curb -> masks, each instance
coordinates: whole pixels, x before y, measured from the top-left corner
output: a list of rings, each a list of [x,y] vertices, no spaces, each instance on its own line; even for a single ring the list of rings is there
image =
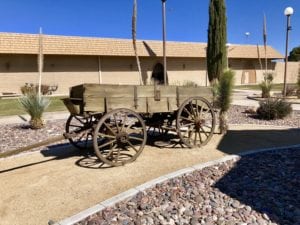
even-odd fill
[[[204,168],[212,166],[231,160],[237,160],[244,156],[277,150],[287,150],[293,148],[300,148],[300,144],[294,145],[289,146],[268,148],[260,149],[255,150],[255,149],[242,153],[235,155],[228,155],[219,159],[203,163],[198,164],[164,175],[145,183],[134,188],[132,188],[113,197],[91,207],[79,213],[54,224],[55,225],[72,225],[88,217],[89,216],[106,208],[112,206],[121,201],[123,201],[132,197],[138,193],[143,191],[167,180],[190,173],[194,171],[203,169]]]

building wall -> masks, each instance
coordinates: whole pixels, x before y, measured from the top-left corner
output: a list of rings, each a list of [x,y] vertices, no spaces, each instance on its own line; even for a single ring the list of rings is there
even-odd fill
[[[44,57],[44,71],[42,75],[42,83],[50,85],[58,85],[58,89],[54,94],[68,94],[69,87],[83,83],[100,83],[100,81],[105,84],[139,84],[139,75],[136,63],[135,57],[117,57],[77,56],[48,55]],[[37,59],[37,55],[12,55],[2,54],[0,57],[0,92],[13,92],[20,93],[20,87],[26,83],[38,83]],[[170,85],[181,85],[188,81],[192,81],[202,86],[208,85],[206,67],[206,60],[202,58],[167,58],[168,79]],[[244,77],[254,72],[256,83],[260,83],[263,79],[264,67],[262,71],[258,59],[229,59],[229,67],[235,71],[235,84],[240,85],[244,80],[245,84],[252,80]],[[163,63],[162,57],[141,57],[142,78],[148,84],[150,84],[153,69],[156,63]],[[274,63],[268,62],[268,69],[275,71],[275,83],[283,83],[283,75],[284,63]],[[299,63],[289,63],[287,80],[290,84],[296,82],[297,78]]]
[[[295,83],[297,82],[300,66],[300,62],[288,62],[287,72],[286,81],[288,83]],[[274,82],[277,83],[283,83],[284,81],[284,73],[285,63],[283,62],[277,62],[275,66],[275,73]]]

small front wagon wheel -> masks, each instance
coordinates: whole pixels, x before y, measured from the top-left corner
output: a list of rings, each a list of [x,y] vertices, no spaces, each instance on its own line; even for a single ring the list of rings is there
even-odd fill
[[[72,137],[68,138],[69,142],[74,146],[79,149],[84,149],[88,148],[91,143],[92,137],[92,127],[95,120],[95,118],[91,116],[86,117],[77,115],[70,115],[66,123],[66,127],[65,128],[67,133],[74,135],[74,137]]]
[[[199,97],[191,97],[183,102],[178,111],[177,116],[176,124],[177,130],[178,135],[183,143],[189,147],[192,148],[196,147],[200,147],[208,143],[213,135],[215,127],[215,114],[211,105],[205,98]]]
[[[146,128],[145,124],[143,120],[138,114],[131,110],[127,109],[116,109],[106,114],[101,118],[96,127],[94,131],[93,138],[93,142],[94,150],[98,158],[103,162],[109,165],[114,166],[119,166],[134,161],[141,153],[146,143],[147,135]]]

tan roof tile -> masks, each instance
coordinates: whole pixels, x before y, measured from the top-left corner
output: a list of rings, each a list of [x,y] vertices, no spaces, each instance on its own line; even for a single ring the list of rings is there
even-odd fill
[[[134,56],[133,45],[131,39],[119,39],[99,38],[83,37],[67,36],[43,35],[43,50],[44,54],[63,55],[91,55],[114,56]],[[32,34],[6,33],[0,33],[0,53],[19,54],[38,54],[38,34]],[[206,43],[184,42],[171,42],[171,41],[166,44],[167,57],[206,57]],[[258,48],[259,50],[260,57],[264,58],[264,47],[262,46],[248,45],[231,45],[229,48],[229,58],[258,58]],[[163,54],[162,41],[148,41],[139,40],[137,42],[138,52],[139,56],[157,56],[161,57]],[[267,57],[273,59],[279,59],[284,57],[280,53],[271,47],[267,45]]]

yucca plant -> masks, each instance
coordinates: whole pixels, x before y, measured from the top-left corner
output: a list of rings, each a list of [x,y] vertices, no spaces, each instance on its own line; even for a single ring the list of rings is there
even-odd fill
[[[49,99],[39,95],[35,92],[33,92],[25,95],[19,99],[19,101],[24,110],[30,115],[30,127],[33,129],[39,129],[43,127],[44,126],[44,122],[42,118],[42,116],[44,112],[50,104],[50,100]]]
[[[273,86],[273,73],[269,72],[268,73],[264,73],[264,79],[259,85],[261,89],[262,93],[262,98],[268,98],[270,97],[270,93]]]
[[[234,81],[234,73],[232,70],[228,70],[224,72],[220,78],[219,82],[217,85],[217,104],[220,110],[219,115],[219,123],[220,133],[222,134],[226,133],[228,128],[227,117],[227,112],[229,109],[232,100],[232,96]]]

